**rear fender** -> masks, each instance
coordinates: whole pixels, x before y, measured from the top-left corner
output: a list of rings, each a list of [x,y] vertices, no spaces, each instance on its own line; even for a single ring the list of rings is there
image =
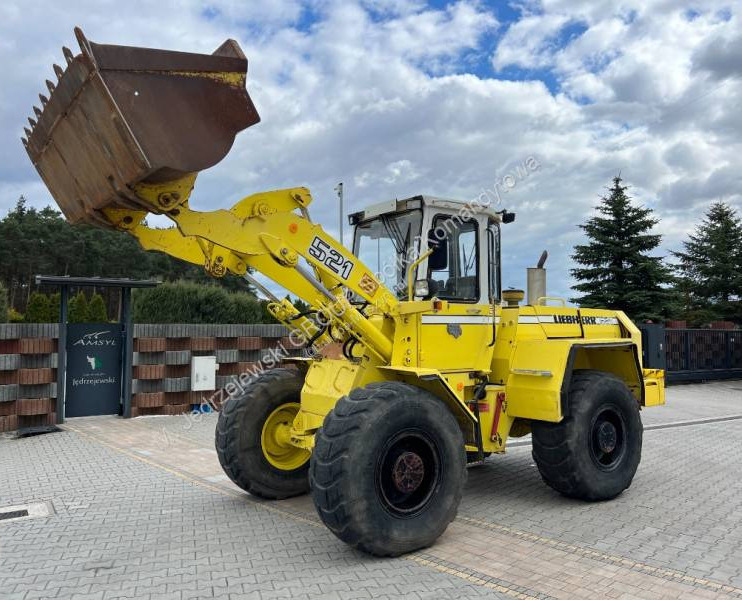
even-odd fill
[[[569,390],[573,372],[577,369],[594,369],[614,374],[625,382],[639,403],[645,405],[643,378],[636,344],[631,340],[582,342],[570,339],[520,340],[512,355],[510,372],[507,382],[508,414],[515,418],[553,422],[558,422],[569,415]]]
[[[631,341],[621,342],[593,344],[575,344],[570,350],[560,395],[562,416],[569,416],[569,389],[573,371],[577,369],[591,369],[614,374],[625,382],[639,404],[645,405],[645,392],[643,382],[643,375],[639,358],[638,347]]]

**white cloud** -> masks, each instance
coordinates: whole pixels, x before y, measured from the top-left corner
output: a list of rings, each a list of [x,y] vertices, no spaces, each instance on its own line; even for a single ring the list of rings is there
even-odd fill
[[[507,32],[500,43],[494,56],[494,66],[499,69],[508,66],[513,66],[531,69],[541,68],[553,65],[555,51],[558,50],[555,39],[560,30],[570,21],[570,16],[563,14],[541,14],[537,15],[526,15],[508,28]]]
[[[702,0],[698,2],[565,0],[523,3],[523,18],[508,28],[483,2],[463,1],[439,10],[413,0],[405,3],[325,0],[302,4],[293,0],[265,3],[184,0],[154,4],[138,0],[126,4],[83,1],[70,6],[44,1],[25,3],[16,0],[0,5],[0,60],[4,68],[0,99],[0,210],[9,209],[22,192],[37,206],[50,202],[19,143],[21,131],[53,62],[61,63],[61,44],[73,46],[72,26],[79,23],[93,41],[210,52],[229,36],[238,39],[250,61],[248,87],[263,121],[239,136],[232,152],[220,165],[200,175],[192,203],[198,209],[226,207],[244,195],[266,189],[307,184],[315,191],[314,216],[334,233],[337,225],[334,185],[345,180],[346,208],[351,213],[368,203],[422,193],[468,200],[494,185],[511,167],[529,156],[537,157],[542,167],[502,197],[507,208],[518,211],[517,222],[504,228],[505,283],[524,286],[524,267],[535,262],[542,248],[550,249],[550,292],[569,296],[569,253],[581,234],[576,225],[585,220],[612,177],[620,170],[636,199],[657,209],[668,246],[675,245],[711,200],[723,198],[740,207],[742,117],[738,110],[742,88],[735,50],[739,48],[740,18],[730,3]],[[464,56],[492,51],[492,67],[465,74]],[[529,80],[529,69],[550,70],[561,87],[554,93],[541,81]],[[521,69],[523,81],[500,81],[498,69]],[[578,25],[570,39],[563,32]]]

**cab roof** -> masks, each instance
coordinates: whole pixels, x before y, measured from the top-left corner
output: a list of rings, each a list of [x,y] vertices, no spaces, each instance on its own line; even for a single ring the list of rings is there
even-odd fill
[[[454,212],[458,212],[466,208],[472,213],[478,215],[484,215],[497,222],[502,222],[501,215],[490,207],[486,207],[478,203],[468,203],[458,200],[441,198],[428,195],[418,195],[404,199],[395,199],[370,205],[363,210],[349,215],[349,221],[351,225],[385,214],[397,213],[425,207],[443,209]]]

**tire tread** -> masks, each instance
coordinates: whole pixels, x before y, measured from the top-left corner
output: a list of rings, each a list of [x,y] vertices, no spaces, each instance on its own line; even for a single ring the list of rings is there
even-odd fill
[[[348,477],[353,458],[351,452],[356,433],[362,429],[365,422],[389,410],[400,397],[428,394],[416,386],[398,382],[382,382],[355,389],[348,395],[340,399],[326,418],[323,426],[316,434],[315,445],[310,468],[310,482],[314,503],[321,520],[338,538],[362,551],[378,556],[396,556],[410,550],[382,540],[370,540],[361,535],[362,524],[356,522],[352,502],[343,497],[342,484]],[[455,517],[457,508],[463,491],[463,482],[453,502],[453,509],[447,513],[442,523],[421,534],[419,547],[430,545]],[[462,442],[462,468],[463,464],[463,446]],[[439,401],[434,397],[430,397],[434,401]]]
[[[587,408],[578,400],[597,386],[604,386],[609,382],[613,383],[617,382],[624,386],[624,382],[613,374],[600,371],[584,369],[575,371],[572,377],[569,392],[570,414],[559,423],[534,422],[532,428],[532,454],[542,479],[551,488],[568,497],[593,501],[610,499],[620,493],[605,495],[596,491],[595,487],[578,467],[575,453],[577,430],[575,423]],[[634,473],[630,474],[626,488],[630,485]],[[638,438],[639,448],[641,447],[641,437]]]
[[[293,369],[277,368],[262,373],[246,385],[243,394],[229,398],[222,407],[216,427],[215,445],[219,461],[225,473],[235,484],[248,493],[270,500],[277,500],[308,492],[308,484],[302,489],[287,491],[274,489],[255,480],[244,468],[244,461],[240,447],[240,434],[247,412],[254,409],[255,398],[268,397],[276,383],[285,381],[286,378],[300,379],[299,372]]]

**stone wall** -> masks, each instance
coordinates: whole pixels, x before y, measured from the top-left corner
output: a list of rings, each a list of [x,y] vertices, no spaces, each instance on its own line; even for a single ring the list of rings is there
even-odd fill
[[[132,416],[159,414],[179,414],[191,410],[193,406],[201,404],[213,396],[218,408],[220,399],[210,391],[192,392],[190,379],[191,359],[195,356],[215,356],[218,367],[216,378],[216,389],[220,389],[243,373],[253,371],[257,365],[272,348],[284,348],[290,355],[298,354],[287,337],[287,330],[281,325],[137,325],[135,329],[133,366],[132,403]]]
[[[21,427],[51,424],[56,423],[57,369],[57,348],[58,326],[54,324],[0,324],[0,431],[11,431]]]

